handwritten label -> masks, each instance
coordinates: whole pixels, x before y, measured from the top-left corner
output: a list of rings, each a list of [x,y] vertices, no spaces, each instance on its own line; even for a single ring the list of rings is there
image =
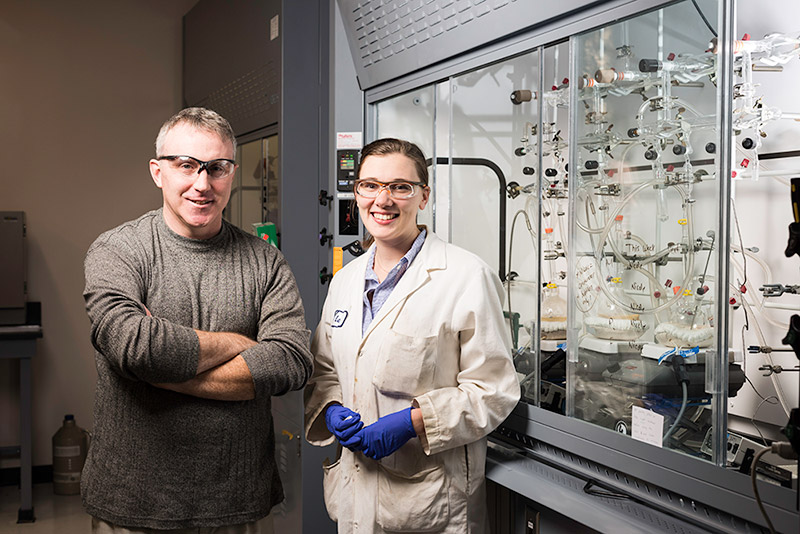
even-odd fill
[[[635,282],[634,281],[631,285],[631,289],[635,291],[644,291],[645,289],[645,285],[641,283]]]
[[[342,327],[349,313],[345,310],[335,310],[331,326],[334,328],[338,328]]]
[[[628,252],[652,252],[656,249],[654,244],[645,245],[641,245],[637,243],[625,243],[625,247]]]
[[[576,271],[577,277],[581,278],[589,272],[593,277],[593,266],[590,262],[589,264],[579,265],[577,266]],[[580,264],[580,259],[579,262]]]
[[[577,284],[576,299],[577,303],[583,310],[587,310],[593,306],[597,298],[597,283],[595,275],[595,263],[593,258],[587,257],[581,257],[576,264],[576,274]]]
[[[649,410],[636,406],[632,406],[632,437],[637,440],[652,444],[658,447],[662,447],[662,437],[664,422],[663,416]]]

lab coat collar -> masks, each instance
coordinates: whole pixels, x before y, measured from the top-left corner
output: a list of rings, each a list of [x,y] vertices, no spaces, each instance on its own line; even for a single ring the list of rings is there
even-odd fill
[[[430,272],[445,269],[447,265],[446,250],[446,243],[433,233],[429,231],[421,249],[373,320],[363,337],[359,347],[359,351],[375,328],[386,319],[397,306],[404,302],[407,298],[425,285],[430,279]],[[354,294],[360,305],[363,306],[362,293],[357,291]],[[359,306],[351,308],[361,310]],[[366,268],[366,260],[365,259],[364,272]]]

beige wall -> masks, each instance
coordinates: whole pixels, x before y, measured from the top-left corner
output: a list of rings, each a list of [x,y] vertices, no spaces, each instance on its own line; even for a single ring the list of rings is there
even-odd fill
[[[34,465],[52,464],[51,440],[65,413],[74,413],[79,425],[90,430],[96,373],[82,296],[84,254],[96,235],[161,204],[160,191],[152,183],[146,166],[159,125],[181,105],[181,18],[198,0],[0,0],[0,210],[25,210],[27,226],[29,300],[42,301],[44,333],[33,364],[33,413]],[[18,364],[0,360],[0,446],[18,444]],[[1,461],[0,467],[18,466],[18,459]]]

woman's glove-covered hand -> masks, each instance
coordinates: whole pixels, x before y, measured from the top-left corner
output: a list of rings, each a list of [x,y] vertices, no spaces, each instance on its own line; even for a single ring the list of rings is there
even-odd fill
[[[368,457],[377,460],[392,454],[412,438],[416,436],[411,417],[411,406],[409,408],[381,417],[374,423],[365,427],[356,435],[360,440],[361,444],[359,448]]]
[[[361,435],[357,433],[364,427],[360,414],[359,414],[339,404],[332,404],[326,409],[325,416],[326,425],[331,433],[336,437],[343,446],[355,452],[361,449]]]

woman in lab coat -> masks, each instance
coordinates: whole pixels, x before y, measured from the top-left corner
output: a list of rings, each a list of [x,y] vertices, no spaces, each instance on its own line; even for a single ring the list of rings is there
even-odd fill
[[[486,436],[507,417],[519,399],[519,385],[510,355],[509,333],[501,311],[502,287],[497,275],[477,256],[445,242],[416,223],[416,215],[429,201],[428,173],[424,156],[416,145],[396,139],[381,139],[364,147],[355,192],[360,216],[375,244],[334,276],[312,345],[316,370],[306,389],[305,428],[308,442],[322,447],[338,439],[340,456],[333,464],[324,466],[324,495],[328,513],[338,524],[338,533],[427,532],[488,533],[485,488]]]

